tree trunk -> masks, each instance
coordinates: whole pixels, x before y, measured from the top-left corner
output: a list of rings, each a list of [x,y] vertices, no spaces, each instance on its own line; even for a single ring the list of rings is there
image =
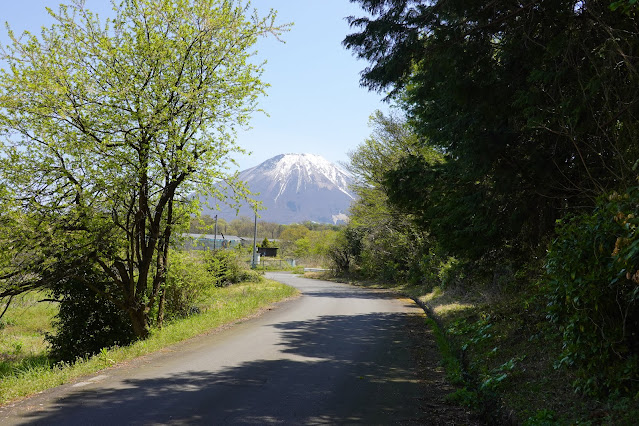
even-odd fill
[[[148,317],[145,311],[144,307],[137,309],[129,309],[128,312],[133,328],[135,335],[140,339],[145,339],[149,336],[148,321]]]
[[[159,306],[158,307],[157,323],[159,328],[162,328],[163,324],[163,320],[165,311],[165,291],[164,284],[160,290]]]
[[[157,293],[159,294],[157,321],[158,327],[162,328],[164,313],[166,288],[167,282],[169,251],[172,227],[173,215],[173,198],[171,196],[167,204],[167,215],[165,231],[163,236],[162,243],[158,245],[158,250],[157,269],[156,276],[154,280],[158,288],[154,288],[154,298]]]

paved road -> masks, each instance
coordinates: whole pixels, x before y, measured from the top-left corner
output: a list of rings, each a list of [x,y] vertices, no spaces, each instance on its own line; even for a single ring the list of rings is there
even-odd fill
[[[270,278],[295,286],[303,292],[301,297],[283,303],[262,315],[215,334],[193,340],[152,356],[142,358],[126,365],[104,371],[81,382],[52,390],[9,407],[0,408],[0,424],[62,424],[66,425],[177,424],[374,424],[421,423],[424,415],[418,404],[424,390],[415,372],[406,322],[421,311],[409,300],[398,300],[381,293],[328,282],[307,279],[284,273],[268,273]]]

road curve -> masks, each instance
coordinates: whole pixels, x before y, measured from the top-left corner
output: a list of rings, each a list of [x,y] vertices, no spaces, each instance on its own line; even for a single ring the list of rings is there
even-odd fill
[[[81,382],[60,387],[7,407],[0,407],[0,424],[124,425],[173,424],[372,424],[424,423],[419,401],[425,391],[415,371],[407,322],[422,312],[412,301],[396,299],[384,293],[324,281],[312,280],[285,273],[267,273],[268,277],[301,289],[302,296],[282,303],[264,314],[217,333],[197,338],[163,351],[102,372]]]

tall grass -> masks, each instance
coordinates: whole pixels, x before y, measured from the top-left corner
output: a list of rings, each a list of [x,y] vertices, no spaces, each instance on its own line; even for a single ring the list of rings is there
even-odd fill
[[[50,302],[40,302],[49,296],[44,292],[32,292],[14,298],[8,310],[0,321],[0,378],[4,377],[13,368],[23,368],[23,365],[30,365],[42,358],[42,354],[46,347],[44,339],[44,333],[52,331],[51,323],[58,310],[58,304]],[[0,308],[4,309],[4,304]]]

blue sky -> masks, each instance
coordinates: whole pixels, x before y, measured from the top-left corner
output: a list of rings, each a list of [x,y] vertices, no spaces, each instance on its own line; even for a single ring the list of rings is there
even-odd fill
[[[258,58],[267,60],[263,79],[272,85],[267,91],[268,96],[260,100],[260,105],[271,117],[258,113],[251,122],[252,130],[238,132],[238,144],[254,154],[237,158],[241,169],[252,167],[277,154],[307,152],[321,155],[332,162],[344,162],[348,160],[347,153],[355,148],[369,136],[368,118],[377,108],[388,112],[389,106],[380,100],[384,97],[359,86],[359,73],[368,64],[357,59],[341,45],[343,38],[351,31],[344,17],[351,15],[359,16],[363,13],[358,5],[345,0],[253,0],[252,5],[264,14],[271,8],[277,10],[279,23],[294,22],[294,27],[282,37],[285,43],[281,43],[273,38],[261,40],[258,44]],[[52,23],[45,10],[45,5],[57,9],[58,0],[20,0],[3,2],[1,20],[9,23],[16,32],[26,30],[37,32],[41,26]],[[86,0],[87,7],[105,17],[110,13],[110,3],[106,0]],[[0,31],[0,43],[7,44],[6,30]]]

